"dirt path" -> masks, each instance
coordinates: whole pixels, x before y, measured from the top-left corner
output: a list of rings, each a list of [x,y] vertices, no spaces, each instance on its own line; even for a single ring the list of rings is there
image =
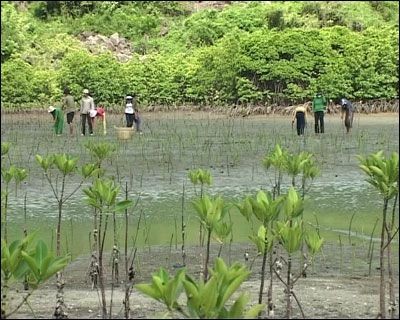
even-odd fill
[[[378,288],[379,278],[336,278],[308,278],[299,280],[295,288],[306,318],[349,319],[368,319],[375,318],[378,312]],[[74,319],[100,318],[99,300],[96,290],[92,290],[75,288],[71,289],[67,287],[65,291],[65,299],[68,308],[69,318]],[[166,310],[162,304],[139,293],[134,289],[130,298],[131,308],[131,318],[163,318]],[[55,288],[44,288],[39,290],[29,299],[36,318],[51,318],[52,313],[55,302]],[[283,289],[277,282],[274,286],[274,294],[276,307],[275,318],[285,318],[285,305]],[[124,318],[123,306],[124,290],[122,285],[114,293],[113,318]],[[257,301],[259,286],[259,281],[252,280],[246,282],[241,286],[241,290],[250,292],[252,304]],[[32,313],[24,306],[19,313],[11,317],[17,319],[32,319]],[[294,305],[293,318],[302,318],[298,307]],[[110,290],[107,290],[106,295],[108,302],[110,298]]]

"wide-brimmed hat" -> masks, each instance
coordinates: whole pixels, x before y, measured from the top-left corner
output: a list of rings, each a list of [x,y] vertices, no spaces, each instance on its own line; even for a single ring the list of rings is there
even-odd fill
[[[48,107],[48,112],[50,113],[54,111],[55,109],[55,107],[51,106]]]
[[[83,92],[85,94],[89,94],[89,90],[88,89],[84,89]]]

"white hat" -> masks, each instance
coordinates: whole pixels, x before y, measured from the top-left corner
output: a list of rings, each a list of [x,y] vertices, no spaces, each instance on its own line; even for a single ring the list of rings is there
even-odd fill
[[[126,99],[132,99],[132,96],[128,95],[127,94]]]
[[[49,114],[50,113],[54,111],[55,109],[53,106],[49,106],[48,109]]]
[[[89,90],[88,89],[84,89],[83,92],[85,94],[89,94]]]

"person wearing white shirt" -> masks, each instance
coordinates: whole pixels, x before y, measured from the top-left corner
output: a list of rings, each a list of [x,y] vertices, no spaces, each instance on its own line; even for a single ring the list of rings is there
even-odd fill
[[[88,89],[84,89],[83,92],[83,96],[80,103],[80,109],[81,119],[82,131],[81,135],[84,136],[86,131],[86,123],[87,121],[90,135],[93,135],[93,129],[92,122],[90,118],[90,112],[95,109],[94,101],[92,97],[88,95],[90,94]]]
[[[299,106],[297,106],[294,110],[292,120],[292,128],[295,121],[296,121],[297,136],[298,135],[304,135],[304,130],[306,126],[307,122],[307,111],[305,106],[301,105]]]
[[[132,127],[134,122],[135,122],[136,131],[140,133],[141,133],[140,127],[141,121],[141,120],[137,107],[137,103],[135,95],[127,95],[125,99],[125,115],[126,119],[127,127],[131,128]]]

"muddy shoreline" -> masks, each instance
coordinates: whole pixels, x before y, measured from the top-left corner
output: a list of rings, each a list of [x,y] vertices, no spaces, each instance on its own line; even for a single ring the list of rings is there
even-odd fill
[[[294,291],[307,318],[319,319],[323,318],[336,319],[371,319],[377,316],[379,308],[379,275],[375,264],[373,268],[372,274],[368,275],[368,268],[361,266],[353,272],[346,270],[340,271],[335,259],[330,259],[334,255],[325,254],[323,264],[321,256],[309,269],[306,278],[302,278],[295,284]],[[99,298],[96,289],[92,289],[88,276],[89,256],[80,256],[71,263],[64,271],[65,281],[65,301],[70,319],[92,319],[101,317]],[[162,266],[172,275],[182,263],[180,248],[165,246],[153,246],[140,249],[135,264],[136,275],[133,284],[149,282],[152,274]],[[252,245],[242,243],[224,247],[221,255],[227,263],[237,261],[249,267],[252,271],[251,275],[239,288],[238,292],[246,292],[250,294],[249,306],[257,303],[260,283],[261,258],[253,259],[256,253]],[[181,318],[181,314],[168,314],[164,305],[142,294],[133,288],[130,298],[131,310],[131,318],[151,319],[160,318]],[[51,318],[55,302],[56,289],[54,281],[51,280],[34,293],[29,301],[36,318]],[[187,247],[186,273],[196,278],[199,276],[204,252],[204,248],[197,246]],[[123,302],[124,296],[124,270],[120,270],[120,282],[114,290],[113,297],[113,318],[124,318]],[[274,277],[274,302],[276,306],[274,318],[285,318],[284,286]],[[32,313],[26,305],[10,318],[32,319]],[[302,318],[299,307],[293,301],[293,318]],[[111,294],[111,281],[108,277],[106,298],[109,305]],[[12,290],[12,305],[17,304],[19,294]],[[212,246],[212,258],[218,255],[219,246]],[[398,292],[398,261],[397,259],[396,284],[395,292]],[[242,253],[249,251],[250,259],[246,262]],[[329,245],[325,248],[326,252],[334,250],[334,246]],[[107,263],[105,272],[110,273],[110,267]],[[263,298],[264,303],[267,298],[265,288]],[[300,266],[295,259],[295,270]],[[108,256],[104,261],[110,261]]]

